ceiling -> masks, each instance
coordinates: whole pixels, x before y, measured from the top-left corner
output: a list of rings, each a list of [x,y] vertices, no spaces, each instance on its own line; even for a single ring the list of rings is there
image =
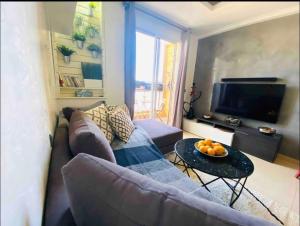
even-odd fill
[[[251,24],[288,15],[299,13],[299,2],[220,2],[214,5],[208,2],[137,2],[138,5],[153,11],[187,28],[191,28],[198,37],[204,37]]]

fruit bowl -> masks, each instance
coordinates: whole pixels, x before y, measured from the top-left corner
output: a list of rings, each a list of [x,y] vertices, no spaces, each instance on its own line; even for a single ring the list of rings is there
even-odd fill
[[[196,154],[197,152],[210,157],[217,158],[223,158],[227,156],[228,156],[228,150],[225,148],[224,148],[222,144],[213,142],[209,139],[204,139],[206,140],[201,140],[195,143],[194,146],[197,151],[196,150]]]

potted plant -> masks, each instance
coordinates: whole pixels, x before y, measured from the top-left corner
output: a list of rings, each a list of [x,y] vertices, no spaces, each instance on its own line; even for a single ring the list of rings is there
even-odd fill
[[[75,51],[69,48],[64,45],[61,45],[57,47],[57,48],[61,53],[64,57],[64,62],[68,64],[69,62],[70,64],[70,59],[72,54],[76,52]]]
[[[94,2],[90,2],[89,5],[89,16],[93,17],[94,15],[94,10],[96,7],[96,3]]]
[[[91,38],[95,38],[97,34],[98,36],[99,32],[99,31],[96,26],[92,25],[93,24],[88,24],[85,29],[85,34],[89,36]]]
[[[72,39],[76,41],[77,48],[78,47],[80,49],[82,49],[84,45],[84,43],[86,39],[85,35],[79,32],[75,32],[72,37],[74,38]]]
[[[76,29],[80,29],[84,24],[84,18],[80,15],[75,15],[74,21],[74,25]]]
[[[101,47],[95,44],[90,44],[87,48],[90,52],[91,50],[92,57],[97,58],[99,55],[100,53],[101,55],[102,49],[100,48]]]

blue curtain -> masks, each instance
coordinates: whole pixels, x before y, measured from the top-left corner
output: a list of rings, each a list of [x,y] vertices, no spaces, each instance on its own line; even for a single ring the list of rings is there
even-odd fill
[[[135,95],[135,75],[136,53],[136,22],[135,7],[135,3],[133,2],[126,2],[124,3],[125,13],[125,104],[127,105],[130,112],[131,117],[133,118],[134,111]]]

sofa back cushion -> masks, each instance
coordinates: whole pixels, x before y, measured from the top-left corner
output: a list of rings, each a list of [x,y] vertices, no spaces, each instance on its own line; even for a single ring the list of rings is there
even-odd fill
[[[113,111],[108,112],[108,119],[110,126],[111,124],[112,129],[119,139],[125,142],[128,142],[133,131],[134,131],[135,127],[129,115],[120,107],[116,107]]]
[[[64,181],[69,197],[71,205],[71,210],[78,226],[97,226],[101,225],[118,226],[183,226],[239,225],[272,225],[263,220],[243,214],[233,209],[189,195],[179,190],[172,186],[162,184],[147,177],[128,169],[98,158],[84,154],[80,154],[66,165],[62,170]]]
[[[73,112],[70,120],[69,129],[69,142],[71,150],[74,155],[81,153],[85,153],[105,159],[112,162],[117,163],[111,147],[108,141],[103,133],[95,123],[95,122],[88,117],[82,112],[77,110]]]
[[[120,105],[108,105],[106,106],[108,110],[109,112],[110,110],[110,112],[115,110],[116,108],[120,108],[125,112],[127,116],[131,119],[129,110],[126,104],[122,104]]]
[[[101,105],[99,106],[98,106],[86,111],[84,111],[86,115],[90,117],[97,125],[104,134],[107,139],[109,142],[110,143],[113,141],[114,137],[114,133],[108,119],[108,111],[105,105]]]

